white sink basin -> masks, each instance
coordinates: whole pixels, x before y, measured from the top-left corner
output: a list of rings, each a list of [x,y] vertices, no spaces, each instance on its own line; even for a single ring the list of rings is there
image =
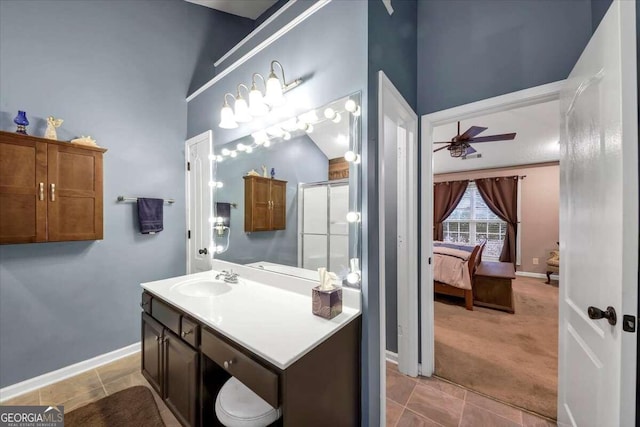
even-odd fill
[[[222,281],[202,279],[204,280],[193,280],[177,283],[171,287],[171,291],[174,291],[186,296],[195,297],[212,297],[221,295],[228,292],[232,289],[230,285]]]

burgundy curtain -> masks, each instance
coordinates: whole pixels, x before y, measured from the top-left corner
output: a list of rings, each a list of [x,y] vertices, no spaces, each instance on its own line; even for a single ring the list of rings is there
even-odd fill
[[[507,229],[503,247],[499,260],[502,262],[511,262],[515,264],[516,258],[516,233],[518,220],[517,215],[517,202],[518,176],[481,179],[474,180],[480,194],[487,205],[495,215],[507,223]]]
[[[456,181],[436,183],[434,185],[434,240],[443,241],[443,223],[458,205],[468,186],[468,180]]]

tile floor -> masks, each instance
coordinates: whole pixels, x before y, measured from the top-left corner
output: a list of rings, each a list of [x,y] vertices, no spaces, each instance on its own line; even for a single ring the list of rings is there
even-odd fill
[[[137,385],[147,386],[152,391],[161,415],[167,427],[178,427],[180,424],[140,372],[140,352],[76,376],[22,395],[1,403],[5,405],[63,405],[66,413],[118,391]]]
[[[430,427],[435,426],[456,427],[552,427],[556,424],[467,390],[463,388],[436,378],[420,378],[416,379],[399,374],[395,364],[387,363],[387,427]],[[140,352],[106,365],[4,402],[3,405],[26,405],[49,404],[64,405],[67,412],[129,387],[140,384],[152,388],[140,372]],[[180,424],[158,396],[156,392],[152,390],[162,417],[167,427],[178,427]]]
[[[532,427],[556,427],[556,423],[544,419],[491,399],[440,379],[423,377],[415,378],[405,376],[399,373],[395,364],[387,362],[387,427]]]

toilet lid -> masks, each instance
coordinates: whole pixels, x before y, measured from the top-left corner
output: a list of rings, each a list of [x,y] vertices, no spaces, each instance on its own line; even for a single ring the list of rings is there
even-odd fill
[[[281,414],[280,408],[276,409],[271,406],[247,387],[234,377],[231,377],[223,386],[217,396],[215,404],[215,409],[217,417],[221,423],[227,427],[263,427],[267,426],[280,418]]]

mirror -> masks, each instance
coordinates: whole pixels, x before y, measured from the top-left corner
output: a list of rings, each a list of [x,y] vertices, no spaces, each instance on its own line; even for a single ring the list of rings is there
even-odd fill
[[[223,145],[214,147],[213,172],[214,176],[213,221],[213,258],[318,281],[317,269],[323,266],[337,275],[344,286],[359,286],[360,196],[360,127],[361,97],[358,92]]]

